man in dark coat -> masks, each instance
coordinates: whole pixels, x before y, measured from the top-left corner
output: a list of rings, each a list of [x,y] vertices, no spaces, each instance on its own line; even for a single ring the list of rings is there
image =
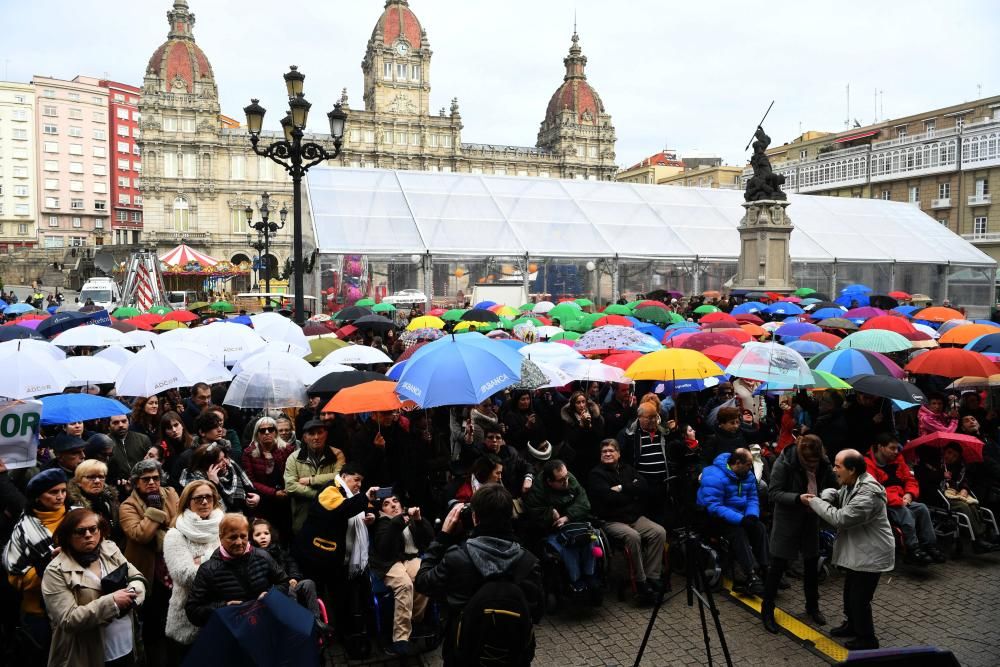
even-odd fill
[[[827,621],[818,606],[818,536],[819,526],[817,517],[808,505],[808,496],[818,496],[824,489],[837,487],[830,463],[824,457],[823,442],[816,435],[805,435],[784,449],[773,465],[767,494],[773,506],[773,516],[769,550],[771,560],[766,577],[762,608],[762,619],[765,629],[774,634],[779,630],[774,618],[775,601],[781,577],[789,562],[801,553],[804,564],[803,577],[807,613],[817,625],[824,625]]]
[[[723,407],[718,410],[717,417],[717,423],[712,432],[702,445],[703,465],[710,466],[720,454],[732,454],[736,449],[747,448],[747,441],[741,425],[741,410],[736,407]]]
[[[602,407],[605,423],[605,437],[614,437],[623,429],[636,418],[637,400],[630,384],[621,383],[614,386],[614,390],[610,400]]]
[[[393,478],[392,459],[392,450],[402,450],[409,444],[410,436],[398,423],[398,413],[391,411],[375,412],[370,419],[358,428],[351,439],[351,444],[347,456],[349,460],[359,465],[366,484],[383,487],[391,485],[399,480]]]
[[[127,486],[133,466],[145,457],[151,446],[151,442],[147,436],[134,431],[129,430],[129,414],[123,414],[109,418],[109,434],[114,442],[112,454],[108,463],[108,477],[119,480],[119,499],[123,500],[129,496],[131,489]]]
[[[466,445],[463,460],[470,463],[483,456],[496,456],[503,465],[502,478],[503,483],[513,497],[518,498],[527,493],[532,486],[534,478],[533,470],[526,460],[512,447],[505,443],[503,432],[499,426],[487,426],[484,430],[484,438],[481,444]]]

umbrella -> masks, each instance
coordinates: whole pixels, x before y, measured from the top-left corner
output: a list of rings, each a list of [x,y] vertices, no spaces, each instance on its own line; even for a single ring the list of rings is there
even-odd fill
[[[718,364],[725,366],[732,362],[735,357],[740,351],[741,347],[736,345],[721,344],[710,346],[700,351],[707,357]]]
[[[741,345],[744,343],[751,342],[754,338],[752,334],[742,328],[731,329],[724,329],[715,331],[714,333],[718,333],[728,337],[737,345]]]
[[[226,301],[217,301],[210,304],[209,309],[214,312],[227,313],[235,312],[236,308],[230,303]]]
[[[420,341],[429,341],[438,339],[446,335],[441,329],[427,327],[425,328],[418,328],[405,331],[400,335],[399,340],[403,342],[406,348]]]
[[[928,307],[915,312],[911,316],[915,319],[923,320],[931,322],[938,322],[942,323],[954,319],[963,319],[964,317],[961,312],[950,308],[942,307]]]
[[[267,342],[279,342],[291,345],[303,356],[310,352],[309,344],[302,329],[293,321],[277,313],[268,312],[255,315],[251,318],[254,326],[254,331]]]
[[[874,396],[912,404],[921,404],[927,402],[924,394],[917,386],[910,382],[890,376],[864,375],[851,377],[848,381],[856,391]]]
[[[346,341],[341,340],[334,337],[322,337],[309,340],[310,353],[305,356],[304,360],[310,363],[318,363],[328,355],[335,350],[348,345]]]
[[[0,395],[9,399],[26,399],[44,395],[60,393],[72,382],[73,378],[67,371],[53,362],[51,357],[36,347],[24,345],[35,341],[15,341],[3,345],[15,345],[19,348],[5,348],[5,353],[0,359],[3,366],[3,372],[0,376]]]
[[[597,360],[587,359],[580,359],[576,360],[567,360],[559,364],[559,368],[574,381],[595,382],[628,383],[631,381],[625,375],[623,370],[617,367],[604,364]]]
[[[567,330],[572,330],[580,333],[584,333],[592,329],[597,321],[605,316],[601,313],[579,313],[565,318],[562,323],[563,328]]]
[[[79,326],[59,334],[52,341],[54,345],[65,347],[75,347],[79,346],[92,347],[104,347],[110,345],[118,345],[127,346],[131,345],[125,334],[109,327],[89,325],[91,326]]]
[[[876,329],[892,331],[902,335],[915,333],[917,331],[913,326],[906,318],[893,315],[881,315],[872,318],[863,323],[860,328],[863,331],[872,329]]]
[[[625,305],[617,304],[610,304],[604,308],[602,312],[606,315],[615,315],[624,316],[631,315],[632,311]]]
[[[767,306],[766,304],[754,301],[740,303],[732,309],[732,315],[747,314],[754,314],[763,311]]]
[[[858,325],[852,321],[841,317],[823,319],[817,323],[819,327],[826,329],[840,329],[846,331],[854,331],[858,329]]]
[[[574,341],[579,339],[582,334],[575,332],[564,332],[550,337],[549,341]]]
[[[701,315],[710,313],[719,312],[720,310],[719,308],[713,305],[707,304],[696,307],[693,312],[696,314],[701,314]]]
[[[720,345],[731,345],[735,342],[733,338],[723,333],[714,333],[702,332],[693,334],[672,346],[699,351],[702,351],[710,347]]]
[[[509,346],[495,343],[478,333],[471,333],[461,336],[450,336],[429,343],[409,359],[397,385],[399,396],[413,400],[419,407],[426,408],[448,405],[466,405],[477,404],[517,382],[520,377],[522,355]]]
[[[307,390],[308,395],[331,395],[345,388],[371,381],[390,381],[385,375],[371,371],[345,370],[338,368],[336,363],[331,365],[316,367],[331,370],[330,372],[316,380]]]
[[[991,326],[982,324],[969,324],[953,328],[942,334],[938,340],[940,344],[966,345],[976,339],[984,336],[997,334],[997,329]]]
[[[189,328],[187,324],[178,321],[170,320],[164,320],[164,321],[154,326],[153,329],[159,331],[170,331]]]
[[[459,321],[496,323],[500,321],[499,315],[489,310],[480,308],[474,308],[462,314]]]
[[[187,311],[197,311],[209,306],[210,304],[204,301],[196,301],[188,304]]]
[[[821,320],[831,318],[842,318],[847,311],[843,308],[828,308],[815,309],[808,311],[810,317],[817,320]]]
[[[138,330],[147,331],[152,328],[150,326],[144,324],[141,326],[133,324],[129,321],[121,320],[116,320],[111,323],[110,327],[123,333],[127,333]]]
[[[273,374],[297,379],[303,387],[312,384],[317,371],[309,362],[295,355],[270,349],[248,355],[233,368],[233,373],[238,374],[250,371],[265,370]],[[320,376],[325,374],[321,369]]]
[[[17,325],[0,327],[0,342],[23,339],[44,340],[45,336],[39,334],[31,328]]]
[[[748,313],[734,315],[734,319],[740,324],[749,324],[762,325],[764,322],[764,320],[754,314]]]
[[[965,319],[953,319],[945,322],[936,327],[938,335],[942,335],[957,327],[974,324],[972,321]]]
[[[885,310],[890,310],[899,306],[898,301],[890,296],[884,295],[870,295],[868,298],[870,306]]]
[[[862,307],[866,307],[870,305],[869,299],[866,294],[859,292],[855,292],[853,293],[843,294],[835,299],[834,302],[839,305],[849,308]]]
[[[550,309],[547,313],[548,317],[561,320],[573,319],[579,316],[582,310],[578,305],[573,302],[563,302]]]
[[[785,338],[799,338],[808,333],[821,332],[821,327],[805,322],[795,322],[784,324],[773,333],[777,336]]]
[[[909,441],[902,451],[905,458],[911,461],[916,457],[917,449],[923,446],[942,448],[951,443],[957,443],[962,447],[963,458],[966,463],[980,463],[984,461],[983,452],[984,442],[978,438],[970,435],[946,432],[934,432]]]
[[[24,303],[18,303],[8,306],[4,311],[5,314],[19,314],[31,313],[36,312],[34,308],[28,304]]]
[[[799,342],[808,341],[817,342],[831,349],[832,349],[840,342],[841,338],[833,334],[826,332],[821,332],[817,333],[809,333],[799,338]]]
[[[204,348],[206,353],[227,365],[232,365],[265,346],[265,342],[260,334],[260,330],[251,329],[243,325],[226,322],[217,322],[200,327],[191,330],[189,335],[182,338]],[[309,351],[308,344],[303,338],[303,343],[295,347],[301,357]]]
[[[140,351],[124,365],[115,380],[115,388],[119,396],[151,396],[172,388],[188,387],[198,382],[221,377],[227,380],[232,377],[223,367],[206,354],[199,354],[196,350],[187,347],[177,348],[167,346],[160,349],[148,347]],[[183,350],[182,354],[177,353],[179,349]]]
[[[300,378],[273,371],[265,365],[252,370],[245,370],[234,377],[224,398],[223,404],[248,409],[276,409],[305,406],[308,401],[305,388]]]
[[[838,316],[852,320],[865,320],[880,316],[887,315],[886,311],[881,309],[868,306],[860,306],[862,307],[853,308]]]
[[[535,313],[547,313],[556,306],[552,301],[540,301],[532,305],[531,311]]]
[[[605,315],[596,320],[593,324],[594,327],[600,327],[610,325],[622,326],[630,328],[634,326],[632,320],[620,315]]]
[[[410,321],[406,328],[409,331],[421,329],[432,329],[439,330],[443,328],[445,324],[444,320],[438,317],[430,315],[426,315],[417,317]]]
[[[110,314],[113,318],[123,319],[138,316],[142,313],[138,309],[130,306],[124,306],[116,309]]]
[[[959,348],[942,348],[930,350],[913,359],[905,366],[905,370],[915,374],[924,374],[955,378],[963,376],[989,377],[997,372],[997,366],[987,357],[979,353]]]
[[[932,301],[931,297],[925,294],[921,293],[912,294],[910,298],[911,302],[916,303],[925,303],[929,306]]]
[[[369,308],[355,305],[343,309],[334,315],[332,319],[339,321],[353,321],[367,315],[373,314]]]
[[[830,347],[820,342],[809,340],[803,340],[801,339],[787,343],[786,346],[794,350],[807,359],[824,352],[830,351]]]
[[[562,328],[553,326],[539,326],[534,330],[539,339],[549,339],[565,331]]]
[[[392,359],[379,349],[373,347],[362,345],[348,345],[332,352],[324,358],[320,365],[321,367],[330,364],[358,365],[371,364],[392,364]]]
[[[128,414],[131,410],[120,402],[113,399],[82,393],[76,394],[60,394],[41,397],[42,407],[41,425],[58,425]]]
[[[125,365],[131,359],[135,356],[135,353],[119,346],[110,346],[92,356],[95,358],[105,359],[114,363],[120,367]]]
[[[147,312],[148,313],[162,316],[167,314],[173,310],[171,307],[159,305],[151,307]]]
[[[377,412],[397,410],[404,406],[396,394],[396,382],[370,381],[340,390],[323,408],[321,412],[332,412],[344,414],[354,414],[368,412]]]
[[[660,324],[669,324],[677,321],[671,316],[676,314],[659,307],[646,307],[637,309],[634,313],[635,317],[643,321]],[[679,319],[680,316],[675,316]]]
[[[901,368],[887,357],[879,353],[856,349],[843,349],[820,353],[809,359],[808,364],[812,369],[829,372],[841,378],[849,378],[861,375],[876,375],[902,378],[904,374]]]
[[[91,321],[91,316],[86,313],[68,311],[66,312],[61,312],[51,316],[37,324],[35,330],[38,334],[50,338],[64,332]]]
[[[817,292],[816,290],[806,287],[802,287],[797,289],[793,293],[794,295],[800,297],[807,297]]]
[[[626,370],[625,375],[635,380],[656,380],[660,381],[699,380],[719,376],[723,374],[718,365],[699,351],[682,349],[666,349],[656,351],[645,355],[634,362]]]
[[[889,353],[907,350],[912,347],[911,342],[899,334],[892,331],[873,329],[872,330],[860,331],[851,334],[838,343],[835,349],[845,349],[854,348],[883,353]]]
[[[524,357],[539,362],[557,364],[559,360],[570,358],[571,359],[577,359],[582,358],[582,354],[570,346],[550,342],[535,343],[519,347],[517,351]]]
[[[38,353],[55,361],[61,361],[67,357],[64,351],[48,342],[31,339],[17,339],[0,343],[0,357],[11,354],[23,351],[28,351]]]
[[[609,355],[602,360],[602,363],[620,368],[620,369],[625,370],[645,353],[633,351],[627,351],[625,352],[617,352]]]
[[[731,314],[720,311],[708,313],[698,319],[701,326],[713,324],[721,324],[726,323],[733,324],[738,326],[738,320]]]
[[[641,324],[635,327],[635,330],[640,332],[653,338],[656,340],[661,340],[666,334],[666,330],[654,324]]]
[[[894,312],[899,313],[905,316],[910,317],[916,311],[920,310],[919,306],[906,305],[904,306],[899,306],[891,310]]]
[[[317,322],[307,321],[302,328],[303,333],[307,338],[311,336],[319,336],[331,334],[332,330],[323,324]]]
[[[198,315],[197,315],[189,310],[175,310],[163,316],[163,321],[172,321],[182,323],[187,323],[199,320]]]
[[[372,311],[375,313],[393,313],[397,311],[397,308],[393,305],[389,303],[380,303],[372,306]]]
[[[757,337],[766,335],[767,331],[762,326],[750,323],[742,324],[740,328],[749,335],[753,337]]]
[[[360,307],[365,307],[370,308],[375,305],[375,300],[369,297],[365,297],[356,301],[353,305]]]
[[[587,332],[574,343],[574,348],[581,353],[590,354],[605,354],[615,351],[630,350],[647,352],[660,349],[661,345],[654,338],[628,327],[612,325],[605,325]]]
[[[107,359],[91,356],[79,356],[77,357],[69,357],[58,363],[60,367],[69,374],[72,379],[68,385],[77,387],[98,384],[108,384],[113,383],[121,369],[121,365]]]
[[[864,293],[870,293],[873,291],[872,288],[862,284],[851,284],[841,289],[841,294]]]
[[[802,308],[795,304],[786,302],[778,302],[766,307],[763,312],[764,312],[770,315],[800,315],[805,312]]]
[[[456,323],[452,328],[453,332],[458,333],[471,331],[486,332],[492,331],[498,328],[499,323],[489,322],[483,322],[463,320]]]
[[[912,298],[910,294],[906,292],[896,290],[898,291],[889,291],[888,296],[898,300],[909,300]]]
[[[957,379],[945,388],[951,390],[976,389],[983,389],[989,387],[1000,386],[1000,373],[985,378],[981,377],[962,377]]]
[[[851,385],[839,378],[827,372],[812,370],[812,383],[809,387],[813,390],[824,390],[828,389],[843,390],[851,389]],[[792,391],[800,388],[800,385],[795,385],[773,382],[769,382],[759,386],[758,391],[765,392],[771,392]]]
[[[1000,354],[1000,333],[992,333],[980,336],[970,341],[965,345],[965,349],[976,352],[995,354]],[[1,334],[3,329],[0,329]]]
[[[738,355],[726,368],[726,374],[738,377],[793,386],[809,386],[813,384],[812,374],[804,358],[795,350],[776,343],[760,343],[752,342],[746,344]]]
[[[551,384],[562,386],[572,382],[572,378],[567,375],[558,367],[534,362],[526,358],[522,359],[520,380],[512,388],[533,390]],[[550,372],[542,371],[542,365]],[[550,378],[550,374],[556,375]]]
[[[513,320],[512,323],[515,327],[520,324],[529,323],[537,327],[546,326],[544,322],[538,318],[532,317],[523,316]]]
[[[389,330],[395,328],[395,323],[391,320],[378,314],[372,314],[360,318],[354,321],[354,326],[362,330],[371,330],[377,333],[383,334]]]

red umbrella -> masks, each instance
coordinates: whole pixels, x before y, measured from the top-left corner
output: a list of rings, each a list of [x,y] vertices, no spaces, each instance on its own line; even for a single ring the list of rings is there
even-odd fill
[[[702,354],[717,363],[727,366],[731,363],[733,359],[742,349],[739,345],[714,345],[702,350]]]
[[[164,320],[181,322],[184,323],[195,321],[199,319],[198,315],[189,311],[183,310],[176,310],[166,314]]]
[[[916,330],[905,318],[892,315],[880,315],[872,318],[863,323],[860,328],[862,330],[879,329],[891,331],[898,333],[902,335],[915,333]]]
[[[731,314],[719,311],[720,312],[713,312],[705,314],[699,319],[699,323],[703,325],[708,324],[712,324],[722,322],[729,322],[738,324],[738,320],[733,316]]]
[[[683,342],[694,335],[694,333],[675,334],[669,338],[664,340],[663,344],[667,347],[675,348],[682,347]],[[668,335],[674,332],[668,332]]]
[[[944,377],[961,377],[965,376],[982,377],[987,377],[997,373],[997,365],[985,355],[960,348],[941,348],[930,350],[916,357],[905,366],[905,370],[913,374],[937,375]]]
[[[733,344],[733,338],[722,333],[697,333],[687,337],[676,346],[687,349],[701,351],[715,345],[723,345],[728,346]]]
[[[792,295],[794,296],[787,296],[780,299],[780,302],[785,302],[797,304],[802,302],[802,298]]]
[[[668,306],[664,303],[660,301],[650,300],[644,300],[637,304],[633,310],[637,310],[641,308],[651,307],[655,307],[664,309],[668,309]]]
[[[302,329],[305,336],[323,335],[327,335],[331,333],[331,330],[323,324],[316,322],[306,322]]]
[[[411,357],[416,351],[431,341],[422,340],[417,342],[414,344],[407,347],[405,351],[398,357],[396,361],[397,363],[405,361]]]
[[[753,341],[753,336],[747,331],[741,328],[732,328],[728,329],[724,329],[717,332],[734,339],[737,344],[741,344]]]
[[[607,325],[613,325],[629,327],[633,327],[634,323],[626,317],[619,315],[607,315],[597,319],[594,323],[594,328]]]
[[[729,329],[735,329],[741,326],[739,322],[733,321],[717,321],[706,325],[702,325],[701,329],[705,331],[723,331]]]
[[[820,343],[833,349],[842,339],[836,335],[825,332],[811,332],[803,336],[798,340],[805,341],[812,341]]]
[[[738,322],[742,324],[751,324],[760,325],[764,324],[764,320],[763,320],[758,316],[751,313],[744,313],[736,315],[734,319]]]
[[[636,360],[644,354],[640,352],[629,351],[625,352],[618,352],[610,355],[603,359],[602,363],[620,368],[625,370]]]
[[[912,461],[915,457],[917,448],[923,446],[943,448],[950,443],[958,443],[962,448],[963,456],[965,463],[983,463],[983,451],[984,443],[974,436],[947,432],[934,432],[909,441],[903,449],[903,454],[905,458]]]
[[[783,295],[773,292],[766,292],[766,297],[773,302],[777,302],[785,298]]]
[[[912,298],[910,294],[906,292],[900,291],[893,291],[888,293],[888,296],[898,300],[908,300]]]
[[[131,323],[138,325],[141,323],[154,326],[164,320],[164,316],[153,313],[145,313],[130,319]]]
[[[447,311],[443,308],[433,308],[426,314],[439,317]]]

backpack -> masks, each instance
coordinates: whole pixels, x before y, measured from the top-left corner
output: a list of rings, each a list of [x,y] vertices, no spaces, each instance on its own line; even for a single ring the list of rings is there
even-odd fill
[[[534,655],[535,642],[533,624],[527,600],[519,583],[529,575],[533,566],[533,560],[524,551],[516,564],[505,573],[488,577],[468,602],[460,614],[456,628],[454,642],[457,664],[480,667],[501,667],[530,665]]]

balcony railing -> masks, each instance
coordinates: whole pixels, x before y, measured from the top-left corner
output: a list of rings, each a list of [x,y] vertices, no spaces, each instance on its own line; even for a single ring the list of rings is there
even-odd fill
[[[921,203],[920,200],[909,200],[908,203],[918,208],[920,208]]]
[[[934,140],[946,137],[952,136],[958,133],[958,128],[953,127],[939,130],[931,130],[926,132],[903,136],[888,140],[875,142],[872,143],[872,149],[876,150],[915,143],[925,141]]]
[[[961,237],[966,240],[972,241],[991,242],[996,242],[1000,241],[1000,232],[975,232],[970,234],[962,234]]]
[[[991,204],[991,194],[974,194],[968,196],[968,206],[976,206],[987,205]]]
[[[941,198],[937,199],[932,199],[931,209],[940,209],[949,208],[952,206],[950,198]]]

